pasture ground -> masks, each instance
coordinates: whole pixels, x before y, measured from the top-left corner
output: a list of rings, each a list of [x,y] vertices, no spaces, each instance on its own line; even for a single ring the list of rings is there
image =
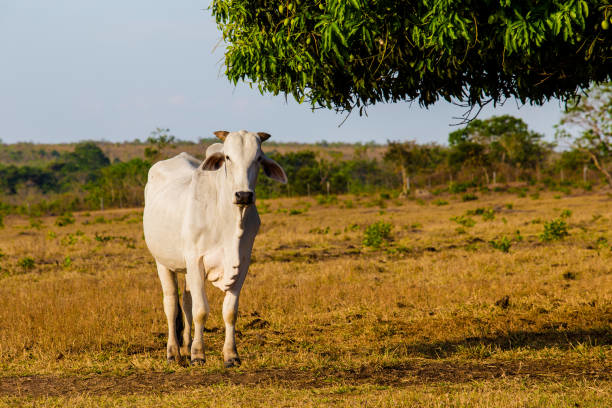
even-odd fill
[[[544,192],[525,197],[504,193],[478,194],[478,200],[465,202],[454,196],[428,201],[382,199],[377,196],[346,196],[333,203],[319,204],[313,199],[282,199],[261,201],[262,227],[255,244],[254,259],[242,293],[237,341],[243,364],[238,369],[222,369],[223,324],[220,310],[222,294],[210,285],[208,291],[212,313],[206,325],[207,364],[199,368],[165,362],[166,325],[155,267],[143,241],[140,209],[75,214],[75,223],[57,227],[55,216],[36,219],[8,216],[0,233],[0,406],[292,406],[348,406],[605,407],[612,401],[612,199],[609,193],[597,192],[560,197]],[[391,223],[393,240],[379,249],[363,248],[365,227],[380,220]],[[567,222],[569,236],[546,243],[539,238],[547,222],[557,218]]]

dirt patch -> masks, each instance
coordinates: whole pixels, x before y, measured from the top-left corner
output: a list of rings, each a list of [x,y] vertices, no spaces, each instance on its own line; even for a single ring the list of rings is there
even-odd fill
[[[463,364],[448,362],[417,361],[415,362],[383,367],[379,366],[362,366],[356,369],[343,371],[331,370],[308,371],[285,369],[256,370],[249,372],[228,371],[217,373],[204,373],[196,368],[191,370],[172,373],[152,372],[144,372],[132,374],[122,377],[107,375],[92,375],[83,377],[42,375],[19,377],[5,377],[0,380],[0,395],[37,397],[50,396],[71,396],[80,394],[95,395],[141,394],[174,392],[179,389],[195,388],[221,384],[228,384],[250,386],[261,386],[272,385],[284,387],[319,388],[339,384],[371,384],[397,387],[444,382],[449,383],[463,383],[472,381],[508,377],[517,377],[551,381],[571,378],[597,380],[611,380],[612,376],[609,369],[591,367],[587,363],[583,366],[565,365],[550,361],[498,362],[478,364]]]

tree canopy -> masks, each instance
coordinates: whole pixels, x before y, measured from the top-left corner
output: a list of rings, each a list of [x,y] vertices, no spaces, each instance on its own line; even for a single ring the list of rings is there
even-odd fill
[[[476,119],[468,123],[464,128],[449,133],[449,144],[455,156],[451,155],[457,163],[463,163],[475,160],[483,165],[497,162],[502,163],[507,163],[520,168],[533,168],[537,164],[541,162],[547,151],[553,148],[542,141],[543,135],[529,130],[527,125],[522,119],[507,115],[502,115],[483,120]]]
[[[612,187],[612,173],[608,168],[612,159],[612,83],[607,83],[592,88],[586,97],[574,99],[568,105],[558,128],[556,136],[559,141],[569,141],[572,148],[587,155],[596,167],[606,179],[608,184]],[[577,128],[581,132],[576,135],[568,130],[568,128]]]
[[[473,107],[514,97],[522,103],[541,104],[553,97],[566,102],[591,84],[612,79],[612,37],[608,22],[612,17],[612,5],[606,0],[419,0],[415,1],[385,0],[214,0],[211,8],[227,45],[225,55],[226,76],[233,82],[247,81],[257,86],[262,93],[293,95],[297,101],[308,101],[312,106],[348,111],[381,102],[416,101],[423,106],[429,106],[441,98],[464,103]]]

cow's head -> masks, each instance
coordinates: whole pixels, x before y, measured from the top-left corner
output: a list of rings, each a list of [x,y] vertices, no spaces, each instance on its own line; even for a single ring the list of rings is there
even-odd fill
[[[261,132],[253,133],[243,130],[236,132],[218,131],[213,133],[224,143],[208,155],[200,168],[206,171],[215,171],[220,170],[225,171],[233,203],[239,206],[247,206],[254,203],[255,186],[260,165],[262,167],[266,175],[282,183],[287,183],[287,177],[281,166],[273,160],[265,156],[261,149],[261,143],[269,138],[269,134]]]

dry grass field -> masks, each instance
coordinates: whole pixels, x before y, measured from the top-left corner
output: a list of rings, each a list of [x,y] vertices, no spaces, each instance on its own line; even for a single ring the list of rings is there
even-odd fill
[[[208,292],[212,312],[205,329],[207,364],[201,368],[165,363],[166,325],[159,284],[152,259],[144,245],[140,209],[74,214],[75,223],[58,227],[55,217],[36,219],[8,216],[0,236],[0,406],[203,406],[226,407],[271,406],[448,407],[606,407],[612,400],[612,199],[609,193],[599,192],[561,197],[542,192],[539,196],[478,193],[478,200],[465,202],[453,195],[428,201],[381,199],[377,196],[345,196],[329,204],[319,204],[313,199],[283,199],[260,202],[263,226],[255,242],[254,260],[242,292],[237,340],[243,363],[239,369],[222,369],[223,324],[221,314],[221,292],[209,285]],[[375,250],[362,245],[366,227],[378,220],[392,224],[392,241]],[[547,242],[539,237],[553,218],[567,222],[569,236]],[[564,235],[557,229],[551,237]]]

